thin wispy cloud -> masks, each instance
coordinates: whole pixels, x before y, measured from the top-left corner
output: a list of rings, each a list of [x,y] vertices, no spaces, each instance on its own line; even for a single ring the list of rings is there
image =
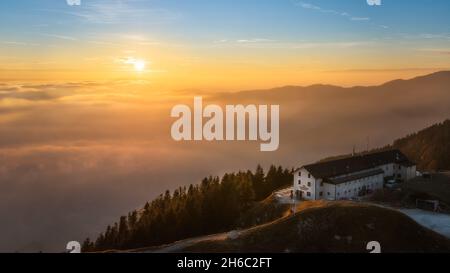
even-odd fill
[[[400,35],[403,37],[401,38],[408,39],[412,39],[410,40],[416,39],[433,40],[450,40],[450,34],[448,33],[420,33],[416,34],[404,33]]]
[[[271,42],[275,42],[275,40],[262,38],[254,38],[252,39],[240,39],[235,42],[240,43],[256,43]]]
[[[351,17],[350,20],[355,21],[370,21],[370,18],[366,17]]]
[[[295,5],[299,6],[305,9],[309,9],[317,11],[324,13],[328,13],[345,17],[349,18],[353,17],[348,13],[346,12],[342,12],[331,9],[325,9],[316,5],[300,1],[296,2],[295,1]]]
[[[366,22],[371,21],[371,17],[361,16],[357,16],[353,15],[348,12],[344,11],[340,11],[332,9],[328,9],[309,3],[301,1],[295,1],[294,4],[304,9],[307,9],[323,13],[331,14],[333,15],[342,17],[347,19],[351,21],[360,22]],[[388,29],[389,27],[385,25],[381,25],[373,23],[372,25],[378,27],[385,29]]]
[[[145,18],[146,23],[160,24],[174,21],[180,17],[180,14],[172,12],[166,9],[158,8],[147,8],[135,6],[132,1],[114,0],[116,1],[104,1],[93,3],[86,3],[82,5],[82,9],[66,12],[68,11],[62,11],[62,12],[79,18],[90,23],[105,24],[121,24],[132,21],[140,20]]]
[[[66,0],[67,4],[70,6],[80,6],[81,4],[81,0]]]
[[[77,41],[78,39],[74,37],[63,35],[55,34],[51,34],[43,33],[40,35],[47,37],[59,39],[64,40],[73,41]]]
[[[405,67],[403,68],[361,68],[351,69],[331,70],[322,71],[325,73],[380,73],[401,72],[413,72],[428,73],[446,70],[448,70],[448,68],[440,67]]]
[[[41,45],[37,43],[33,43],[18,41],[0,41],[0,44],[15,46],[38,46]]]
[[[217,46],[239,47],[254,48],[277,49],[301,49],[324,48],[349,48],[365,46],[373,45],[376,43],[372,41],[337,41],[325,42],[303,41],[284,41],[269,39],[243,39],[235,40],[223,39],[212,42]]]
[[[419,51],[442,55],[449,55],[450,57],[450,49],[446,48],[426,48],[422,49],[419,49]]]

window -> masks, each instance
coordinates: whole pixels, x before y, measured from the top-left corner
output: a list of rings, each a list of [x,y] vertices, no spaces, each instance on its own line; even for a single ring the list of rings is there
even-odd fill
[[[308,174],[308,178],[311,178],[311,174]]]
[[[324,185],[323,181],[322,183],[321,181],[320,186],[323,187]]]
[[[327,192],[327,195],[330,196],[330,192]]]
[[[311,196],[311,192],[307,192],[307,196],[310,197]]]
[[[311,187],[311,182],[309,182],[307,183],[308,187]]]
[[[301,172],[300,173],[299,171],[298,176],[301,176]]]
[[[299,186],[301,184],[301,180],[299,178],[298,183]]]

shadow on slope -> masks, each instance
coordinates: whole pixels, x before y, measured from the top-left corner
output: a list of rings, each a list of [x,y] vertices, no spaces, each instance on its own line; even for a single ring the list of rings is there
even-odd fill
[[[377,241],[381,244],[382,252],[450,252],[450,240],[436,233],[421,226],[408,217],[396,211],[371,205],[348,202],[322,202],[306,202],[299,212],[292,216],[281,219],[271,223],[243,231],[237,239],[230,239],[198,242],[183,249],[182,252],[226,252],[309,252],[315,253],[320,252],[330,253],[343,252],[367,252],[366,247],[368,242]]]

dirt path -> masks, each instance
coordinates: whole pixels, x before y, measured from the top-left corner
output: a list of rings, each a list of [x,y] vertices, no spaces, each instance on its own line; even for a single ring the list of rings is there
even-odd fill
[[[189,246],[200,242],[205,241],[224,240],[228,238],[230,232],[225,232],[227,233],[222,233],[203,236],[192,238],[187,239],[179,241],[169,244],[157,247],[144,248],[132,250],[128,252],[151,253],[175,253]]]

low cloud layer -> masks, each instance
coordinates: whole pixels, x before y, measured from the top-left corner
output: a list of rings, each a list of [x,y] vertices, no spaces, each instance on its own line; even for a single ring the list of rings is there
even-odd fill
[[[383,146],[395,139],[449,117],[450,95],[448,91],[450,80],[448,73],[409,81],[396,81],[377,87],[342,88],[333,86],[289,87],[233,93],[220,93],[204,94],[204,104],[279,104],[281,108],[280,149],[272,154],[259,152],[259,142],[212,143],[174,142],[170,136],[170,128],[174,120],[170,118],[170,108],[181,103],[191,105],[195,92],[169,93],[153,89],[149,83],[129,81],[37,84],[4,82],[0,84],[0,215],[3,224],[0,239],[0,251],[64,251],[65,243],[71,240],[81,240],[87,236],[94,236],[121,215],[142,205],[167,189],[198,182],[203,177],[241,169],[254,168],[259,162],[266,166],[273,163],[291,167],[317,160],[327,156],[351,152],[354,145],[359,151],[366,148],[368,138],[370,147]]]

